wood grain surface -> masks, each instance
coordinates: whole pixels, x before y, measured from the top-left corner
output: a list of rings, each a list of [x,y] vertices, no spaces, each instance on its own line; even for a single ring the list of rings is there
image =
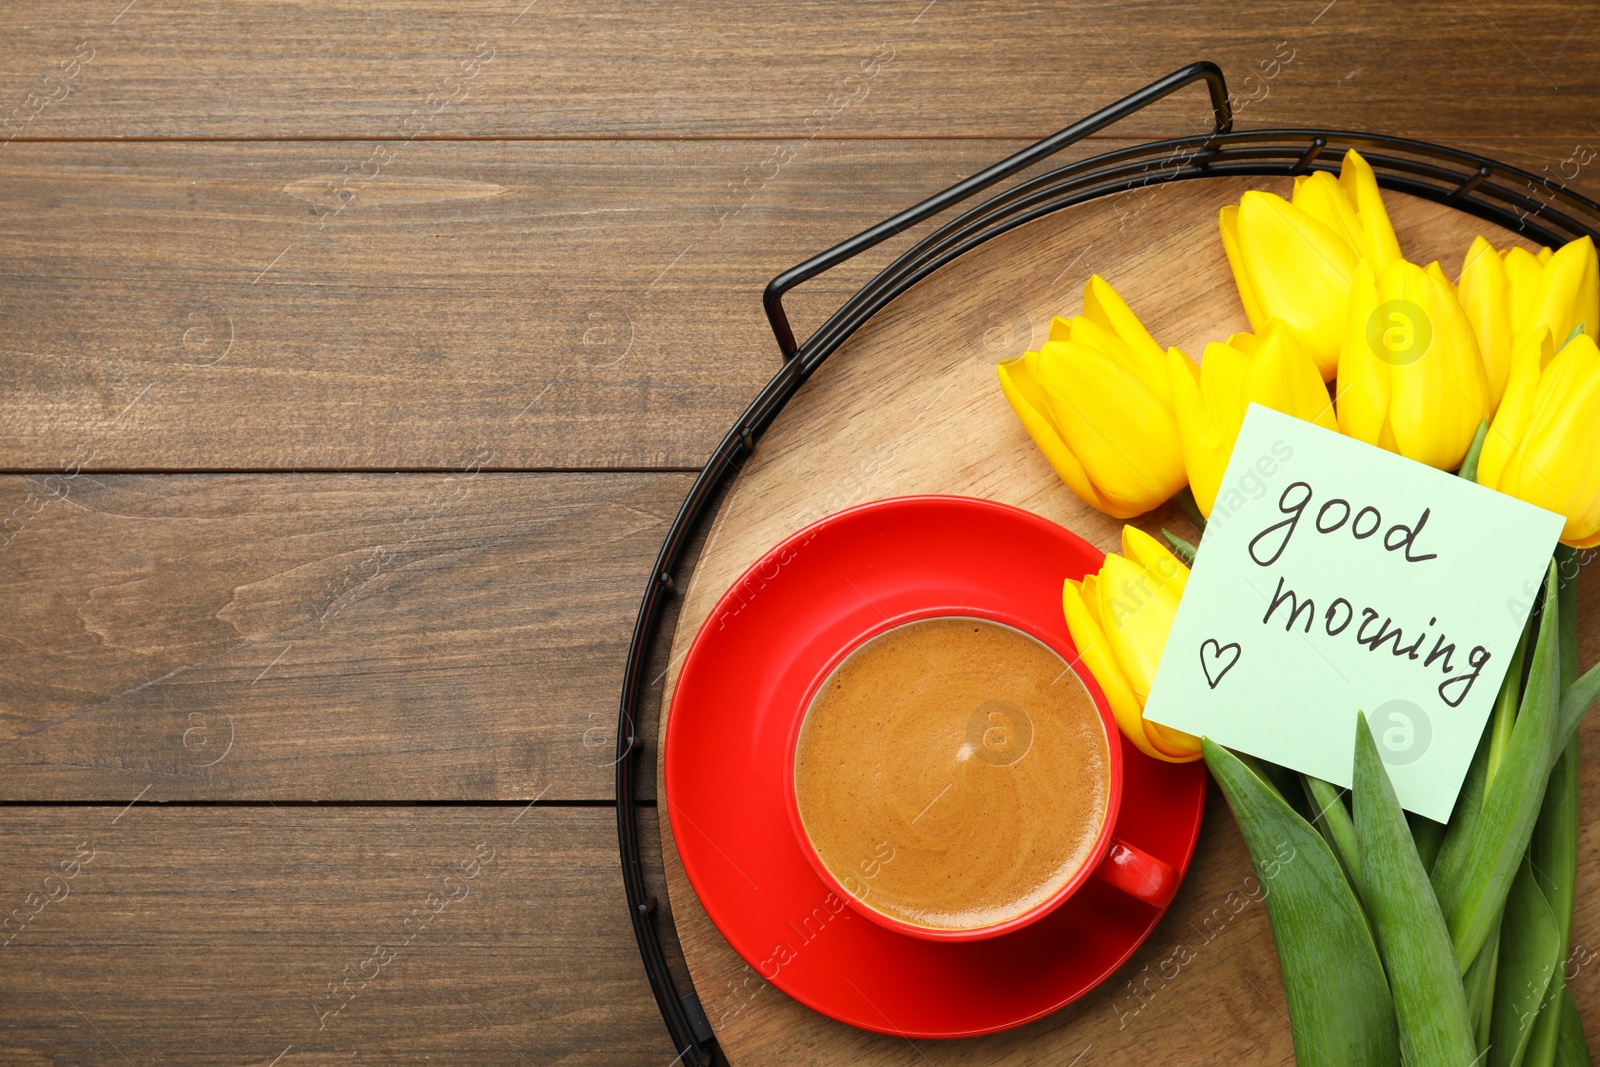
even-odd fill
[[[0,356],[9,386],[0,395],[0,470],[458,469],[484,454],[495,469],[697,467],[778,364],[777,350],[758,305],[760,289],[776,273],[1023,146],[1017,142],[695,142],[426,143],[12,144],[0,151],[9,193],[0,203]],[[904,239],[825,274],[788,298],[797,330],[815,324],[886,261]],[[1571,146],[1545,141],[1549,159],[1564,160]],[[1139,211],[1138,196],[1119,200],[1123,213]],[[374,151],[394,158],[367,167]]]
[[[1554,2],[1385,5],[1357,0],[1216,4],[909,1],[726,5],[703,0],[380,0],[89,0],[0,7],[0,777],[0,984],[0,1064],[673,1063],[622,902],[610,800],[616,685],[644,577],[692,473],[778,363],[759,288],[782,269],[1187,62],[1213,58],[1228,72],[1240,127],[1328,125],[1443,140],[1595,194],[1594,12]],[[1263,914],[1255,904],[1218,926],[1244,868],[1228,818],[1213,805],[1190,890],[1144,952],[1100,997],[1007,1039],[918,1047],[831,1028],[742,976],[680,888],[671,901],[696,953],[696,977],[736,1062],[1040,1062],[1040,1048],[1066,1063],[1173,1062],[1214,1047],[1216,1062],[1281,1064],[1289,1054]],[[959,339],[888,316],[938,372],[909,380],[899,421],[847,397],[844,467],[817,484],[808,461],[761,451],[756,465],[809,487],[746,534],[750,544],[835,508],[933,477],[911,462],[924,426],[949,435],[995,395],[969,390],[1092,270],[1155,262],[1177,250],[1150,227],[1163,209],[1138,197],[1114,205],[1115,225],[1041,251],[1033,292],[978,302],[948,281],[925,295],[961,315]],[[480,842],[496,848],[497,862],[320,1031],[331,983],[373,968],[372,953]],[[962,482],[1074,523],[1086,520],[1026,451],[954,471]],[[1211,295],[1133,283],[1128,292],[1161,335],[1186,345],[1205,339]],[[1075,152],[1194,131],[1206,108],[1194,88]],[[911,235],[790,296],[802,336]],[[727,521],[684,610],[699,610],[728,573]],[[1160,963],[1187,943],[1208,946],[1172,981]],[[81,842],[97,857],[46,905]],[[1576,937],[1600,948],[1591,892]],[[826,412],[809,386],[785,419]],[[1587,1008],[1597,996],[1588,970],[1573,983]]]
[[[679,615],[667,692],[669,698],[683,652],[716,600],[772,545],[813,520],[848,504],[914,493],[954,493],[1000,500],[1051,518],[1107,551],[1117,549],[1121,525],[1082,503],[1064,487],[1020,425],[994,383],[994,362],[1044,338],[1051,315],[1080,313],[1082,286],[1094,272],[1111,279],[1159,342],[1194,351],[1247,325],[1215,230],[1217,211],[1253,186],[1287,192],[1288,180],[1202,179],[1153,190],[1137,214],[1127,215],[1112,201],[1097,201],[1045,217],[989,241],[902,295],[843,345],[773,422],[718,513]],[[1130,1062],[1183,1052],[1184,1064],[1279,1063],[1293,1056],[1271,935],[1248,859],[1230,814],[1213,790],[1199,849],[1179,899],[1143,948],[1113,978],[1067,1010],[1012,1033],[936,1045],[939,1064]],[[911,1063],[918,1052],[904,1037],[871,1035],[837,1024],[772,990],[715,930],[687,880],[667,832],[667,873],[677,925],[697,987],[733,1063],[782,1065],[801,1057],[818,1064]],[[1485,225],[1450,208],[1392,194],[1386,200],[1407,257],[1455,263]],[[1592,567],[1585,574],[1581,657],[1585,666],[1600,656],[1600,587]],[[1580,873],[1580,930],[1600,916],[1600,864],[1589,846]],[[1592,1038],[1600,1035],[1600,983],[1573,984]],[[1163,526],[1194,534],[1170,505],[1139,521],[1152,534]],[[1586,812],[1600,811],[1600,766],[1586,763]],[[767,582],[785,581],[782,573],[753,576],[740,592],[754,602]],[[794,975],[807,965],[802,947],[784,972]],[[1586,746],[1600,742],[1600,721],[1584,732]],[[1512,234],[1489,228],[1496,245],[1516,242]]]
[[[1277,0],[1263,4],[1075,3],[930,0],[722,3],[711,0],[472,0],[445,6],[426,0],[389,0],[372,8],[276,0],[90,0],[65,13],[12,5],[0,21],[0,68],[39,80],[86,44],[93,56],[59,99],[24,127],[29,136],[74,137],[620,137],[841,136],[860,137],[1037,136],[1196,58],[1214,59],[1233,73],[1254,125],[1374,126],[1351,119],[1388,115],[1390,132],[1459,140],[1491,129],[1512,139],[1533,129],[1586,131],[1600,75],[1587,60],[1586,40],[1597,29],[1586,6],[1489,0],[1388,4],[1348,0]],[[1243,79],[1278,54],[1295,58],[1266,94]],[[1139,136],[1171,130],[1171,116],[1155,113],[1128,128]]]
[[[688,475],[483,473],[471,464],[458,472],[408,475],[65,475],[0,477],[0,513],[27,519],[0,550],[0,649],[0,800],[116,799],[154,781],[153,799],[292,800],[607,799],[613,794],[616,688],[651,559],[690,482]]]
[[[9,386],[0,397],[0,466],[51,472],[92,451],[91,470],[459,468],[484,451],[500,469],[697,467],[780,360],[759,308],[760,289],[776,272],[979,169],[1021,143],[789,145],[795,158],[769,182],[758,175],[773,147],[740,143],[337,144],[13,144],[0,151],[9,193],[0,203],[0,280],[8,329],[0,337]],[[817,321],[870,275],[862,262],[797,293],[797,322]],[[395,155],[371,182],[358,173],[374,150]]]
[[[623,911],[611,810],[513,805],[469,808],[163,807],[144,802],[90,807],[8,807],[0,824],[0,901],[10,922],[0,934],[0,1064],[137,1064],[326,1064],[368,1061],[472,1065],[533,1063],[594,1064],[666,1062],[658,1017]]]

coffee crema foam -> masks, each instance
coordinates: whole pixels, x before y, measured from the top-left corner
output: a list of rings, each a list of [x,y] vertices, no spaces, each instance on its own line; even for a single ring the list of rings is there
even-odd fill
[[[939,930],[975,929],[1007,922],[1046,902],[1076,876],[1090,857],[1107,818],[1110,789],[1109,740],[1094,701],[1077,675],[1052,649],[1012,627],[974,618],[936,618],[898,626],[855,649],[826,680],[812,701],[800,731],[795,760],[796,800],[804,830],[826,869],[866,907],[910,925]]]

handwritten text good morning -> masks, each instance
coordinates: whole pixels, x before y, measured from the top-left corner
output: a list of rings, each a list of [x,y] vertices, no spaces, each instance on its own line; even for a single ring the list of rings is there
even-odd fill
[[[1146,717],[1344,786],[1352,780],[1355,711],[1369,714],[1402,805],[1439,822],[1447,819],[1527,616],[1526,582],[1538,587],[1562,526],[1561,517],[1393,454],[1265,408],[1250,408],[1217,500],[1230,502],[1226,520],[1209,525],[1146,707]],[[1247,485],[1251,491],[1227,496],[1230,487]]]

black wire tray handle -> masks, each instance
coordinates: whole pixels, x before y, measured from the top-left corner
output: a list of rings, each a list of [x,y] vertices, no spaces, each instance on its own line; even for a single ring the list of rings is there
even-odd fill
[[[763,302],[784,363],[737,421],[702,469],[664,540],[643,598],[626,662],[620,701],[616,757],[617,812],[623,879],[635,933],[656,1000],[682,1063],[695,1067],[725,1062],[695,992],[679,992],[663,953],[657,899],[647,890],[640,846],[636,788],[640,762],[638,714],[647,690],[645,675],[677,579],[699,527],[712,513],[720,492],[779,412],[817,368],[860,326],[905,290],[950,261],[1006,231],[1075,204],[1156,184],[1202,177],[1299,175],[1318,170],[1335,171],[1345,149],[1358,148],[1373,168],[1380,186],[1454,207],[1552,247],[1585,235],[1600,241],[1600,206],[1552,181],[1483,157],[1416,140],[1344,131],[1287,129],[1235,132],[1224,73],[1212,62],[1192,63],[779,275],[766,287]],[[1203,133],[1133,146],[1065,165],[1012,186],[952,219],[902,253],[827,319],[802,345],[797,343],[782,300],[791,289],[1200,80],[1208,86],[1212,116],[1210,128]]]
[[[1063,149],[1130,116],[1197,81],[1205,80],[1209,89],[1213,118],[1213,137],[1225,134],[1232,130],[1232,109],[1221,69],[1211,62],[1200,62],[1178,70],[1114,104],[1095,113],[882,222],[774,278],[766,288],[763,301],[772,328],[785,359],[794,358],[798,348],[781,299],[789,290],[891,237],[1052,156]]]

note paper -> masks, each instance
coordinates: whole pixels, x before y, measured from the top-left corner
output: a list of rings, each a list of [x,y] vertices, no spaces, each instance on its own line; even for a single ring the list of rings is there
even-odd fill
[[[1416,462],[1255,404],[1243,424],[1145,708],[1146,718],[1349,788],[1352,781],[1356,712],[1365,711],[1402,807],[1437,821],[1447,821],[1563,527],[1563,517]]]

